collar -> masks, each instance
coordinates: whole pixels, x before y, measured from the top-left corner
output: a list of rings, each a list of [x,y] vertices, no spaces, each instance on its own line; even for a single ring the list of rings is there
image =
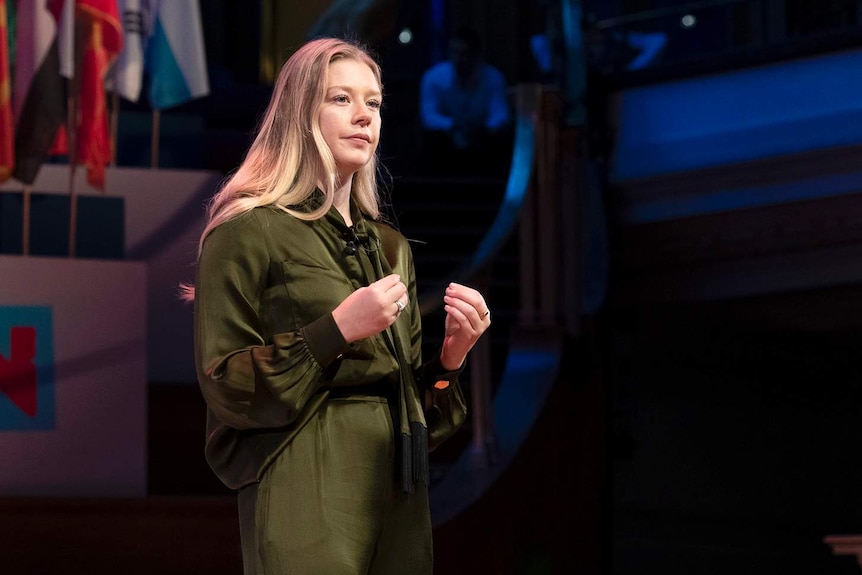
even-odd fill
[[[347,226],[340,212],[333,206],[331,206],[325,217],[338,231],[345,241],[353,241],[361,245],[367,249],[373,246],[379,246],[379,238],[373,225],[368,222],[363,214],[355,203],[351,197],[350,204],[350,208],[351,218],[353,222],[353,226]]]

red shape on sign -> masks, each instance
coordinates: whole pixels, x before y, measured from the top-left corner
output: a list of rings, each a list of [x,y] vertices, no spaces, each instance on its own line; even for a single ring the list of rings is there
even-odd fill
[[[9,397],[13,403],[29,416],[35,416],[37,407],[37,376],[36,367],[33,361],[36,351],[36,330],[32,327],[12,327],[10,333],[11,346],[10,360],[0,356],[0,391]]]

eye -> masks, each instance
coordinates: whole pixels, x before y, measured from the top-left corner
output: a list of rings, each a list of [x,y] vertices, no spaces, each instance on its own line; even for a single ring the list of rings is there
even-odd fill
[[[347,95],[343,94],[340,94],[333,97],[333,101],[339,103],[349,103],[349,99]]]
[[[378,110],[382,107],[382,102],[378,100],[372,100],[368,101],[367,106],[373,109]]]

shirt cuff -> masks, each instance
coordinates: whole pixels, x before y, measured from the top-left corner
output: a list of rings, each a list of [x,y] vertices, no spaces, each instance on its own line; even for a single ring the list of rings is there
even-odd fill
[[[331,313],[318,319],[304,327],[300,330],[311,354],[320,365],[325,368],[342,354],[349,350],[349,345],[345,340]]]
[[[458,381],[458,377],[464,369],[466,365],[466,360],[455,370],[447,370],[442,366],[438,352],[435,357],[424,364],[421,379],[421,383],[425,389],[445,389],[451,386],[436,386],[437,382],[443,382],[454,383]]]

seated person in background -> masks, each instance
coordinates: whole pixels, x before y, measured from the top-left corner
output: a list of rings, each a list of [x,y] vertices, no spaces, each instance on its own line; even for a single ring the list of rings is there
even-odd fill
[[[451,37],[449,45],[449,59],[432,66],[422,76],[420,94],[420,110],[426,154],[430,166],[461,175],[472,174],[486,175],[507,165],[508,156],[505,149],[510,121],[510,113],[504,76],[500,71],[482,60],[478,34],[470,28],[458,28]]]

